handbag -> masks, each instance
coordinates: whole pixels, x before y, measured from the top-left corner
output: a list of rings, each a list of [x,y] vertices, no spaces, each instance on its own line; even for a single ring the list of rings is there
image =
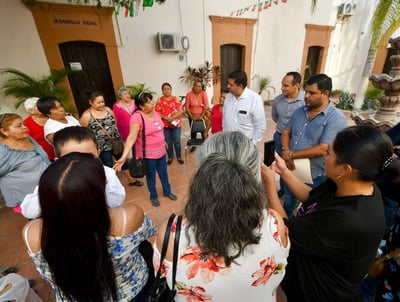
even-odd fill
[[[400,248],[398,248],[393,251],[385,255],[381,256],[377,256],[374,260],[373,264],[370,267],[368,271],[368,275],[374,279],[378,280],[382,277],[386,268],[388,260],[389,260],[400,253]]]
[[[141,178],[147,175],[147,168],[145,158],[145,125],[144,120],[141,114],[139,112],[140,118],[141,116],[143,126],[142,133],[142,143],[143,147],[142,152],[142,158],[136,158],[136,156],[135,143],[132,147],[132,154],[133,156],[129,163],[129,173],[131,177],[136,178]]]
[[[176,272],[178,256],[180,234],[182,221],[182,215],[177,216],[176,231],[174,241],[173,259],[172,278],[172,289],[170,289],[167,283],[166,277],[161,277],[161,270],[163,261],[165,257],[168,246],[169,239],[173,221],[176,215],[172,213],[169,218],[166,230],[163,241],[162,249],[160,259],[160,264],[155,280],[147,298],[147,302],[174,302],[174,298],[176,293],[175,285],[176,277]]]
[[[124,144],[121,137],[120,136],[116,137],[112,137],[108,132],[94,116],[90,113],[91,116],[103,131],[108,137],[111,141],[112,147],[112,152],[114,156],[118,156],[122,154],[124,149]]]
[[[147,168],[146,163],[144,158],[132,158],[129,163],[129,173],[131,177],[136,178],[140,178],[144,177],[147,173]]]

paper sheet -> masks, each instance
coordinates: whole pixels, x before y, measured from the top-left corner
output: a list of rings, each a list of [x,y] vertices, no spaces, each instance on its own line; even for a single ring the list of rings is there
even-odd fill
[[[292,173],[304,183],[311,184],[313,184],[312,176],[311,175],[311,171],[310,160],[306,158],[302,158],[304,159],[294,159],[295,169],[296,170],[292,170]]]

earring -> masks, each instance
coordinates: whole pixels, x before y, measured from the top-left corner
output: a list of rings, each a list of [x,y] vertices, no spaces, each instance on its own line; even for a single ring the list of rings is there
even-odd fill
[[[336,178],[337,182],[338,181],[340,180],[342,176],[340,175],[339,174]]]

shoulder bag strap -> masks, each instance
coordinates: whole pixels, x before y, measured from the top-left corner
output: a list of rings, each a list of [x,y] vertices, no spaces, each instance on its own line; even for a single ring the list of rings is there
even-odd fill
[[[179,247],[180,235],[182,220],[182,214],[177,217],[176,229],[174,241],[173,261],[172,281],[172,288],[170,292],[170,301],[174,301],[172,300],[176,293],[175,287],[176,277],[177,264],[178,260]]]
[[[145,144],[146,146],[145,139],[145,124],[144,119],[141,113],[136,111],[140,116],[142,120],[142,157],[145,158]],[[132,147],[132,156],[135,157],[136,157],[136,153],[135,146],[136,142],[134,143]]]
[[[173,213],[172,213],[168,221],[164,237],[162,247],[160,258],[160,263],[159,267],[154,283],[154,288],[158,288],[158,285],[160,281],[161,275],[161,270],[163,261],[164,261],[168,246],[169,239],[171,230],[172,224],[176,215]]]
[[[102,126],[100,122],[92,115],[92,114],[90,110],[90,115],[95,121],[104,132],[111,140],[113,139],[106,129]]]

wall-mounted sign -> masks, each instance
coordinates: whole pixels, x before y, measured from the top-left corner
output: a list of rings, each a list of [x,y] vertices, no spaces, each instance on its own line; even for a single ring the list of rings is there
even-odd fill
[[[98,16],[94,15],[88,15],[49,15],[50,27],[54,29],[58,28],[62,28],[69,27],[67,28],[86,29],[93,29],[100,30],[100,22]]]
[[[82,66],[80,62],[71,62],[69,63],[71,70],[79,71],[82,70]]]

